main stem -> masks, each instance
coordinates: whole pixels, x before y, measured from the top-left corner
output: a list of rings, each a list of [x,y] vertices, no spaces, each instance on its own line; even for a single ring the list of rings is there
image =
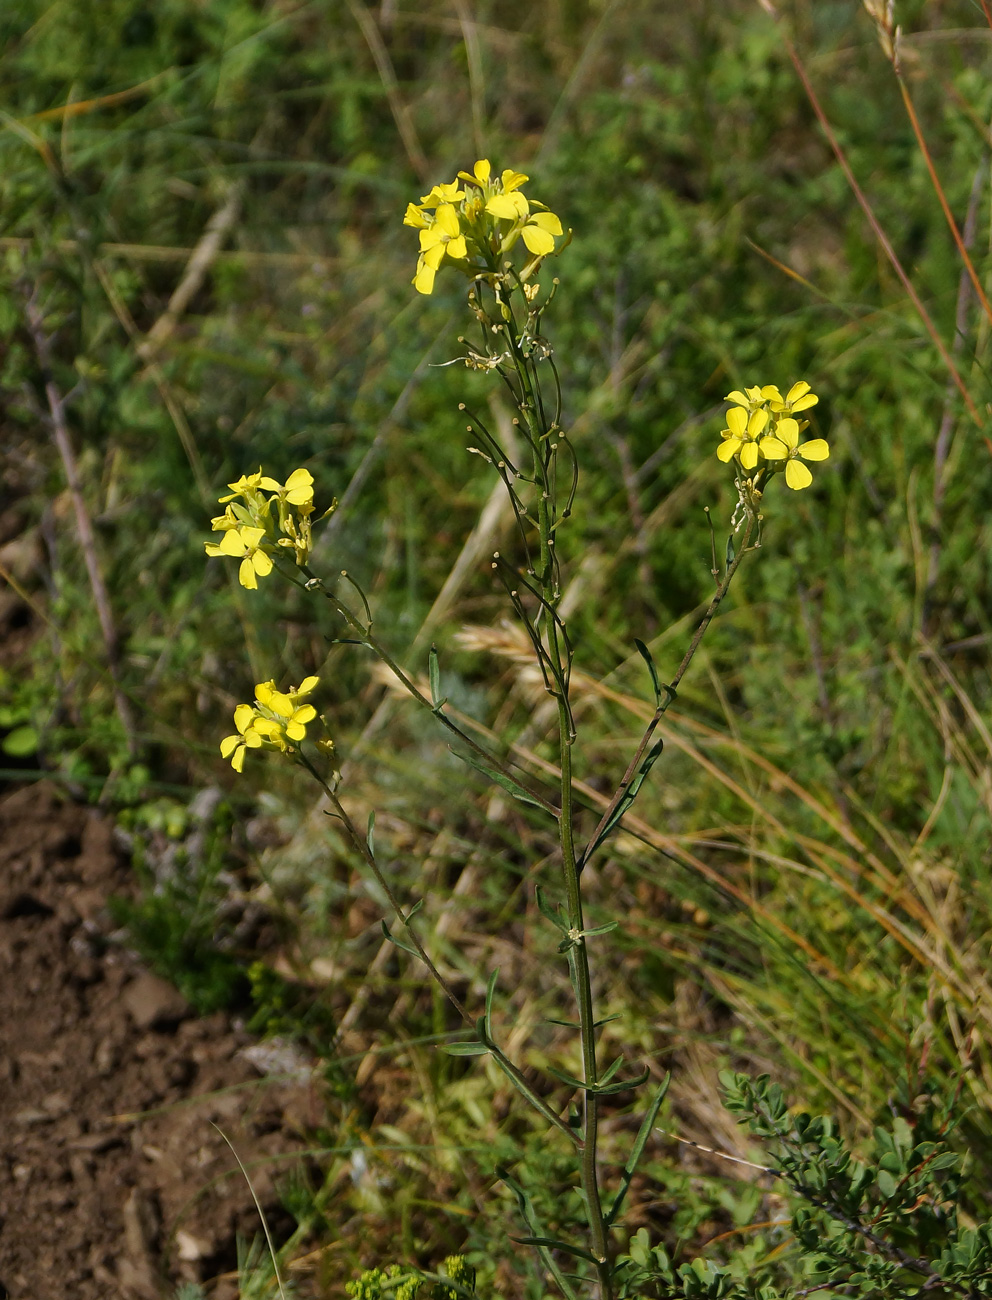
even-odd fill
[[[544,620],[547,632],[547,649],[557,706],[561,779],[559,833],[568,922],[572,940],[569,956],[577,1004],[584,1086],[580,1177],[587,1213],[591,1253],[596,1257],[601,1300],[612,1300],[613,1289],[597,1164],[599,1106],[595,1016],[588,954],[585,939],[580,876],[574,843],[572,773],[573,722],[567,699],[568,667],[555,618],[548,612]],[[539,584],[548,610],[554,611],[560,598],[555,578],[556,568],[552,559],[555,521],[552,510],[554,495],[554,450],[548,445],[551,431],[542,427],[537,390],[538,379],[523,351],[515,322],[509,320],[505,329],[520,390],[520,409],[528,427],[533,454],[540,550]]]

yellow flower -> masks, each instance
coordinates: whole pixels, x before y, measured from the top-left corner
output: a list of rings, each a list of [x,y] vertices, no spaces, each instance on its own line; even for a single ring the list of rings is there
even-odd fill
[[[784,399],[776,386],[751,387],[730,392],[725,399],[733,404],[727,415],[727,427],[721,433],[722,441],[717,450],[718,458],[725,463],[735,459],[748,478],[757,470],[765,470],[770,475],[784,469],[786,484],[795,491],[810,486],[813,477],[802,461],[822,461],[829,457],[829,448],[825,439],[815,439],[800,445],[799,436],[809,423],[795,419],[794,414],[810,408],[819,401],[807,382],[801,381],[792,386]]]
[[[205,551],[210,557],[223,556],[240,558],[239,579],[242,586],[248,589],[258,589],[257,577],[269,575],[274,565],[270,556],[260,547],[266,531],[262,528],[239,526],[225,530],[220,544],[205,543]]]
[[[461,264],[459,268],[471,276],[500,272],[500,259],[521,239],[535,260],[555,251],[555,237],[564,234],[560,219],[541,204],[527,200],[520,189],[529,179],[526,174],[506,168],[499,177],[494,177],[489,159],[478,159],[471,172],[460,172],[454,182],[437,185],[418,204],[408,203],[403,222],[419,230],[420,252],[414,285],[423,295],[432,293],[437,272],[445,258]],[[466,188],[459,188],[459,180]]]
[[[291,687],[285,692],[278,691],[273,680],[257,684],[255,688],[255,705],[239,704],[235,710],[234,717],[237,733],[226,737],[221,741],[220,750],[223,757],[230,758],[235,771],[242,772],[246,750],[261,748],[284,752],[292,749],[306,737],[306,724],[316,718],[316,709],[310,704],[300,704],[301,699],[312,692],[318,683],[316,675],[305,679],[299,687]]]
[[[298,468],[292,472],[284,486],[274,479],[266,476],[260,478],[259,486],[276,494],[280,499],[296,506],[313,506],[313,477],[306,468]]]
[[[798,441],[800,429],[799,423],[789,416],[778,420],[775,427],[775,437],[764,439],[764,443],[775,443],[775,447],[769,450],[761,449],[770,461],[785,459],[785,479],[788,486],[795,490],[804,489],[812,483],[812,475],[802,461],[823,461],[829,457],[829,447],[825,439],[820,438],[814,439],[800,445]]]
[[[810,408],[818,403],[818,397],[810,391],[810,385],[804,381],[799,381],[791,387],[785,399],[776,392],[771,401],[770,405],[773,412],[778,413],[795,414]]]
[[[223,757],[231,759],[232,766],[239,774],[243,769],[246,748],[260,748],[263,744],[263,740],[252,725],[256,716],[254,707],[247,704],[238,704],[234,714],[234,719],[238,734],[226,737],[221,741],[220,750]]]
[[[746,410],[737,405],[729,410],[726,417],[728,427],[720,434],[724,440],[717,450],[718,459],[728,463],[736,454],[743,469],[750,471],[757,467],[761,445],[759,438],[769,419],[767,412],[759,408],[749,415]]]
[[[420,232],[420,246],[421,252],[414,284],[420,293],[428,294],[432,292],[436,272],[445,256],[455,259],[464,259],[467,254],[466,238],[461,231],[458,215],[453,205],[445,203],[438,206],[432,223]]]

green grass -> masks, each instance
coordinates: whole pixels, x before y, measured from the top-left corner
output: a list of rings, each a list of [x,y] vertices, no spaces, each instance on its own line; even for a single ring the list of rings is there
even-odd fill
[[[927,1078],[947,1088],[966,1063],[962,1124],[975,1206],[990,1193],[989,816],[990,455],[827,148],[772,20],[752,4],[474,4],[468,42],[455,5],[372,8],[397,82],[391,90],[348,4],[20,3],[0,16],[5,125],[0,134],[0,320],[6,461],[21,532],[41,540],[43,568],[24,579],[39,611],[37,640],[3,682],[2,719],[36,730],[43,765],[121,805],[144,806],[159,789],[233,783],[215,748],[254,681],[319,672],[353,807],[371,811],[399,885],[421,895],[447,961],[500,965],[504,1023],[534,1021],[529,1060],[538,1067],[558,1050],[555,1031],[539,1026],[564,991],[549,965],[554,939],[531,925],[549,828],[517,807],[492,809],[492,793],[451,755],[438,731],[397,702],[375,738],[360,738],[382,695],[365,656],[299,594],[265,589],[248,597],[201,553],[215,496],[243,470],[312,468],[321,498],[348,496],[316,558],[354,573],[371,597],[380,636],[406,654],[492,489],[482,464],[467,453],[458,402],[486,410],[490,385],[460,367],[430,368],[457,355],[462,286],[443,275],[431,300],[412,293],[415,239],[399,225],[405,202],[484,152],[533,174],[532,188],[575,230],[550,326],[584,478],[562,557],[585,586],[572,618],[580,670],[614,694],[582,686],[580,779],[600,791],[622,772],[650,686],[632,638],[651,642],[663,678],[679,663],[691,615],[710,590],[709,506],[721,548],[734,500],[714,450],[724,392],[742,384],[809,379],[822,396],[814,421],[833,449],[809,493],[769,492],[765,534],[683,687],[637,817],[668,840],[621,837],[590,879],[591,911],[628,917],[599,968],[617,1039],[677,1074],[666,1127],[731,1150],[712,1081],[720,1063],[768,1065],[808,1106],[829,1108],[861,1136],[925,1054]],[[508,1293],[542,1294],[540,1277],[507,1238],[508,1193],[491,1185],[494,1164],[512,1159],[536,1187],[547,1140],[482,1081],[482,1067],[443,1058],[425,1041],[454,1027],[403,958],[377,961],[376,905],[294,775],[272,763],[250,767],[237,791],[267,793],[263,813],[278,830],[256,864],[278,899],[286,960],[343,1018],[356,997],[368,999],[338,1051],[361,1082],[328,1097],[326,1156],[307,1193],[316,1245],[362,1216],[322,1266],[330,1295],[384,1243],[425,1266],[460,1248]],[[847,156],[944,340],[953,339],[961,267],[870,22],[855,6],[794,4],[787,20]],[[900,5],[911,86],[952,210],[963,223],[975,185],[975,264],[989,270],[989,193],[982,133],[992,111],[987,30],[973,5]],[[39,421],[42,376],[24,322],[24,293],[39,290],[69,415],[140,734],[134,755],[121,732],[60,463]],[[445,692],[457,707],[548,760],[532,697],[512,658],[458,645],[461,625],[494,625],[507,611],[481,563],[437,628]],[[671,1141],[653,1150],[631,1219],[675,1241],[715,1237],[754,1196],[715,1162],[694,1178]],[[238,185],[239,214],[153,367],[136,350],[182,278],[186,256]],[[185,911],[203,901],[196,881],[146,911],[141,932],[175,967]],[[956,357],[977,408],[988,419],[988,323],[971,302]],[[935,491],[935,443],[945,416],[952,432],[941,498]],[[228,977],[200,950],[206,1003]],[[617,1108],[614,1141],[630,1141],[630,1120]],[[428,1189],[440,1168],[447,1192],[439,1208]],[[373,1173],[351,1178],[358,1148]],[[427,673],[424,644],[408,667]]]

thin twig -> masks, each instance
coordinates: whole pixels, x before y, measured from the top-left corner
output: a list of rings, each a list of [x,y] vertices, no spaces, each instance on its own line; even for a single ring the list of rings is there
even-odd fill
[[[868,200],[857,181],[844,152],[821,105],[797,50],[782,28],[780,15],[770,0],[758,0],[759,4],[779,26],[780,38],[796,70],[814,112],[849,185],[864,213],[875,236],[913,304],[976,424],[981,426],[982,421],[977,408],[930,316],[910,280]]]
[[[25,316],[41,370],[53,437],[63,466],[68,490],[73,504],[78,536],[103,639],[112,683],[116,711],[124,733],[129,754],[133,757],[138,751],[136,726],[129,703],[120,685],[119,635],[114,621],[109,595],[101,570],[94,531],[83,493],[81,478],[68,426],[64,399],[55,382],[52,371],[51,340],[45,330],[36,290],[26,295]]]

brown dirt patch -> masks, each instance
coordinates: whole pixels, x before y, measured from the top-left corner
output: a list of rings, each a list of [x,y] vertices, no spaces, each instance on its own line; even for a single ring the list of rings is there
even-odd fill
[[[252,1239],[261,1228],[249,1190],[214,1122],[233,1140],[278,1235],[293,1227],[278,1204],[275,1185],[288,1172],[305,1131],[320,1119],[311,1082],[261,1082],[257,1070],[239,1054],[252,1040],[224,1014],[196,1019],[173,988],[151,975],[111,934],[106,898],[131,892],[133,875],[115,847],[111,825],[99,812],[63,801],[55,787],[45,782],[0,797],[0,1207],[0,1295],[15,1300],[101,1300],[118,1296],[146,1300],[170,1294],[179,1279],[208,1281],[235,1269],[237,1233]],[[222,1278],[208,1289],[219,1300],[237,1294],[233,1282]]]

